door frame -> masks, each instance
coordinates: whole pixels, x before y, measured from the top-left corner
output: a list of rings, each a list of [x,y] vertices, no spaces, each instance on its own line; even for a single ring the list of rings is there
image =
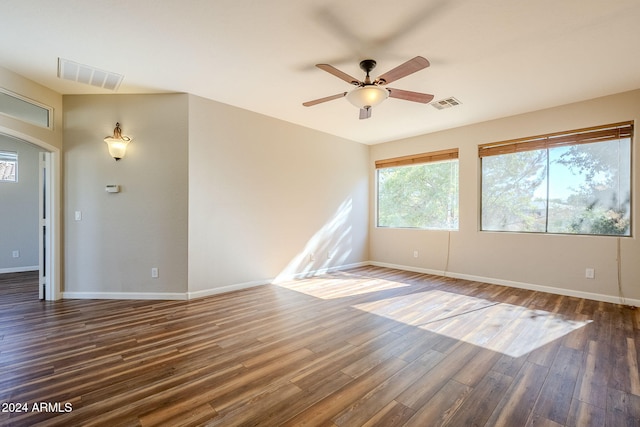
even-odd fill
[[[62,295],[61,290],[61,162],[61,153],[59,149],[39,139],[0,125],[0,133],[41,148],[45,153],[39,160],[44,160],[47,171],[47,184],[44,189],[44,196],[47,201],[47,218],[47,231],[45,239],[39,241],[39,246],[43,245],[48,249],[44,251],[40,250],[39,262],[40,276],[42,276],[44,263],[46,263],[47,269],[44,291],[45,299],[50,301],[60,299]],[[38,197],[42,200],[43,192],[43,179],[40,175],[39,182]],[[42,295],[43,291],[39,283],[39,294]],[[39,219],[42,213],[41,209]]]
[[[42,151],[38,153],[38,197],[39,201],[38,206],[38,239],[39,273],[39,282],[38,291],[40,299],[46,299],[47,295],[51,294],[52,290],[49,284],[50,264],[52,257],[50,232],[51,226],[51,203],[49,187],[52,180],[51,171],[51,153],[47,151]]]

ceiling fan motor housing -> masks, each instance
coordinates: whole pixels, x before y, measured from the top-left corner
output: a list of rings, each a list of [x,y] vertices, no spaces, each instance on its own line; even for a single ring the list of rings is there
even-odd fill
[[[376,67],[376,61],[372,59],[366,59],[362,61],[361,60],[360,64],[360,68],[368,74],[371,71]]]
[[[366,59],[362,61],[361,61],[359,65],[362,70],[366,72],[366,76],[364,80],[365,81],[360,84],[360,86],[365,86],[373,84],[371,81],[370,74],[368,73],[374,69],[376,65],[376,61],[371,59]]]

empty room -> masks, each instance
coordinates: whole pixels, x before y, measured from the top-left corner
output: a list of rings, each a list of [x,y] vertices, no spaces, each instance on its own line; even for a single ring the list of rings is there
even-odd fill
[[[640,116],[639,3],[635,0],[508,1],[402,0],[396,3],[344,1],[151,1],[8,0],[2,3],[0,59],[0,425],[15,426],[640,426],[640,244],[638,240],[638,151],[635,145],[635,122]]]

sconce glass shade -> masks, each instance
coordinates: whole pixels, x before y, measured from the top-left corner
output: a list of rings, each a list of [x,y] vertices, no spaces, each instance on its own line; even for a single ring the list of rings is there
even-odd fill
[[[389,97],[389,93],[385,88],[375,85],[364,85],[366,86],[359,87],[349,92],[346,97],[349,102],[360,109],[377,106],[386,99]]]
[[[122,135],[119,123],[116,123],[116,127],[114,130],[114,135],[103,138],[105,142],[108,146],[109,154],[117,161],[124,157],[128,143],[131,141],[131,138]]]

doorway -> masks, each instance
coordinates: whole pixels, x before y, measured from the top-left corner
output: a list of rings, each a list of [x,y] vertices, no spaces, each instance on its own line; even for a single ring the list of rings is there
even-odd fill
[[[0,272],[38,271],[38,297],[44,300],[54,300],[60,298],[59,283],[59,245],[58,240],[59,220],[55,214],[59,203],[59,181],[56,174],[59,169],[58,152],[47,150],[48,144],[26,136],[12,134],[11,130],[0,127],[0,151],[7,153],[15,153],[15,166],[16,172],[13,177],[14,181],[2,182],[3,199],[2,217],[4,238],[0,245],[5,257],[0,267]]]

